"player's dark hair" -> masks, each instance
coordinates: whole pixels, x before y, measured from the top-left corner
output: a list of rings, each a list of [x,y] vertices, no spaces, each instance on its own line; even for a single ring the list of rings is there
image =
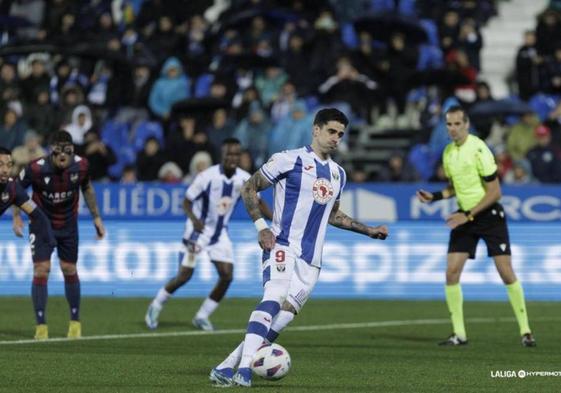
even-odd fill
[[[11,155],[11,150],[4,147],[0,146],[0,155]]]
[[[454,105],[452,106],[446,110],[445,115],[446,115],[450,113],[454,113],[461,112],[463,115],[463,121],[466,122],[470,119],[469,118],[464,108],[458,105]]]
[[[236,138],[231,137],[224,139],[222,142],[222,146],[229,145],[241,145],[241,142]]]
[[[53,133],[50,138],[50,144],[52,145],[60,143],[68,143],[72,144],[73,142],[72,137],[70,133],[64,130],[60,130]]]
[[[335,108],[325,108],[318,111],[315,116],[313,124],[316,126],[321,127],[325,125],[330,121],[335,121],[343,124],[345,128],[350,123],[347,117],[344,113],[339,110]]]

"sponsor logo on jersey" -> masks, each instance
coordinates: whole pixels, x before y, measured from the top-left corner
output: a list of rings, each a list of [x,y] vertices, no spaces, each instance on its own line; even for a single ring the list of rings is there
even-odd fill
[[[333,187],[327,179],[323,178],[318,178],[313,184],[312,191],[314,200],[318,203],[323,205],[328,203],[332,199],[334,194]]]
[[[72,183],[76,183],[78,179],[79,175],[77,173],[73,173],[70,175],[70,179]]]
[[[51,192],[43,191],[42,193],[43,197],[44,197],[49,200],[56,204],[56,203],[60,203],[72,198],[73,196],[73,191],[59,192]]]
[[[9,193],[7,192],[3,192],[1,195],[1,199],[3,203],[4,203],[8,202],[9,198]]]

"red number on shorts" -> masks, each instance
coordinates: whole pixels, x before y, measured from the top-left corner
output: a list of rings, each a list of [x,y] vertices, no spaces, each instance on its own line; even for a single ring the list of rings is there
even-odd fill
[[[276,262],[284,262],[285,260],[285,251],[283,250],[277,250],[275,254],[275,258]]]

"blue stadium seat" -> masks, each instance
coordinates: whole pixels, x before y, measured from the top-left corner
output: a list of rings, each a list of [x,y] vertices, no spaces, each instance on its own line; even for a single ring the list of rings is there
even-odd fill
[[[358,37],[352,23],[345,23],[342,25],[341,32],[341,39],[347,48],[354,49],[358,47],[359,42]]]
[[[416,16],[415,0],[400,0],[399,3],[398,10],[399,14],[409,16]]]
[[[210,92],[210,87],[214,79],[214,75],[209,73],[205,73],[200,75],[197,79],[195,85],[194,97],[198,98],[205,97],[209,96]]]
[[[379,12],[384,12],[393,11],[395,7],[395,3],[394,0],[371,0],[370,3],[370,7],[371,11],[378,13]]]
[[[543,121],[547,119],[550,112],[554,110],[556,106],[559,101],[559,98],[553,95],[538,93],[529,100],[529,104],[536,113],[541,121]]]
[[[417,144],[411,148],[408,156],[408,160],[411,165],[416,169],[422,180],[426,181],[433,175],[438,158],[436,154],[432,152],[428,145],[424,144]]]
[[[130,144],[129,135],[129,126],[127,123],[123,123],[109,120],[104,123],[101,132],[101,138],[103,142],[107,145],[111,147],[114,152],[118,152],[119,148]]]
[[[108,169],[109,176],[113,179],[120,179],[124,168],[127,165],[134,164],[136,160],[136,152],[131,146],[123,145],[120,149],[115,151],[117,158],[117,162]]]
[[[136,152],[141,151],[144,147],[145,141],[150,137],[155,137],[159,142],[161,147],[165,146],[164,145],[164,135],[162,126],[159,122],[151,121],[143,121],[137,126],[133,141],[133,145]]]
[[[421,45],[419,48],[419,56],[417,66],[417,70],[422,71],[432,69],[436,69],[444,67],[444,59],[443,54],[440,48],[436,46],[430,45]]]
[[[439,47],[440,45],[439,41],[438,28],[436,24],[433,20],[429,19],[421,19],[420,23],[424,29],[427,34],[429,39],[428,43],[433,46]]]

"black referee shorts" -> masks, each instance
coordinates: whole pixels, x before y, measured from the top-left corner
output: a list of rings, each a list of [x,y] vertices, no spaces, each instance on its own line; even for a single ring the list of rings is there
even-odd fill
[[[456,228],[451,231],[449,240],[448,253],[459,252],[464,252],[468,253],[470,259],[474,259],[476,254],[476,247],[481,237],[486,243],[489,257],[501,255],[511,255],[511,250],[506,218],[503,207],[498,203],[496,203],[476,216],[474,221],[467,223]]]

